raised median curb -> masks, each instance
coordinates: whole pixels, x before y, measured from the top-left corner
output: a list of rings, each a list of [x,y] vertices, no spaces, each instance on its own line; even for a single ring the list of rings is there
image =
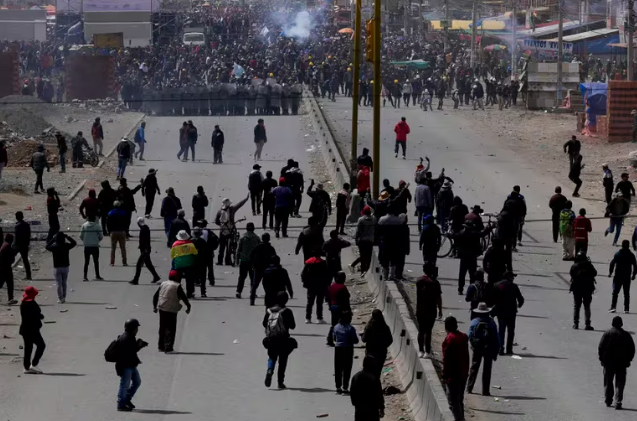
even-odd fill
[[[395,283],[382,280],[376,254],[374,252],[371,267],[365,278],[374,297],[376,307],[382,311],[394,338],[390,351],[394,359],[402,385],[415,421],[452,421],[453,416],[448,406],[445,390],[431,361],[418,358],[417,340],[418,330],[411,317],[407,303]],[[348,173],[342,157],[319,105],[310,91],[304,90],[309,118],[312,122],[326,166],[333,182],[340,186],[349,181]],[[352,249],[344,249],[344,261],[353,261],[354,257]]]

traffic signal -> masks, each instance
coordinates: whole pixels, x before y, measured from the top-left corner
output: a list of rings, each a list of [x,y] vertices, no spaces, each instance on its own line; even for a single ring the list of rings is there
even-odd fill
[[[374,62],[374,19],[369,19],[366,23],[366,48],[365,46],[366,60],[368,62]]]

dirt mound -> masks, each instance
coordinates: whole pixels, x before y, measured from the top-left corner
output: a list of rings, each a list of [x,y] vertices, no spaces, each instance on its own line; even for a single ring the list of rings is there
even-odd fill
[[[45,151],[49,164],[53,166],[58,164],[58,155],[56,154],[57,150],[55,146],[49,142],[43,142],[43,140],[48,140],[41,138],[37,140],[33,139],[22,140],[18,142],[11,147],[7,149],[9,163],[9,167],[26,167],[30,162],[31,157],[37,150],[38,145],[45,143]]]
[[[53,107],[53,105],[44,102],[32,96],[25,96],[11,95],[0,99],[0,121],[7,123],[10,128],[21,135],[32,137],[37,136],[51,126],[48,122],[41,117],[42,110],[46,107]]]

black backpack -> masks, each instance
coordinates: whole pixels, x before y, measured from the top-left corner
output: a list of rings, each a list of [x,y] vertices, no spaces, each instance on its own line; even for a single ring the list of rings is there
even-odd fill
[[[119,337],[110,343],[106,349],[104,353],[104,357],[106,361],[112,363],[116,363],[118,358],[118,341]]]
[[[490,347],[491,340],[488,321],[481,319],[480,320],[474,329],[474,331],[470,341],[473,349],[477,351],[488,352]]]

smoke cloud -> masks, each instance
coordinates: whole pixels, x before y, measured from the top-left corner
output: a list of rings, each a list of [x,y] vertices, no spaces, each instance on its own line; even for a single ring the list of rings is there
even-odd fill
[[[310,35],[310,31],[316,26],[312,19],[310,15],[307,11],[301,11],[295,15],[292,23],[287,22],[283,26],[283,32],[284,36],[294,38],[298,40],[303,40],[307,39]]]

